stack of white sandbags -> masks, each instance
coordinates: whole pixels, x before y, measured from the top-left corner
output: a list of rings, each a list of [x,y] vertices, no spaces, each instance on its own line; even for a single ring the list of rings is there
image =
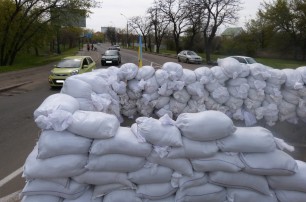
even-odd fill
[[[198,112],[208,110],[215,110],[223,112],[235,120],[244,120],[247,126],[253,125],[259,120],[263,119],[270,127],[279,121],[287,121],[296,125],[299,120],[305,120],[306,114],[306,89],[303,77],[306,71],[304,67],[296,69],[286,69],[282,70],[274,69],[258,63],[250,65],[242,64],[232,58],[218,59],[218,65],[211,68],[205,67],[200,67],[194,70],[185,69],[179,64],[171,62],[165,63],[161,69],[156,70],[151,66],[144,66],[140,68],[131,63],[123,64],[120,68],[112,67],[70,77],[66,81],[60,93],[71,95],[79,101],[81,110],[100,111],[116,115],[122,121],[121,115],[132,118],[143,116],[149,117],[155,115],[161,117],[166,114],[174,118],[183,113]]]
[[[131,127],[120,127],[116,116],[100,112],[96,112],[76,110],[72,115],[72,121],[67,128],[61,131],[55,131],[54,128],[43,129],[36,146],[26,160],[23,176],[28,180],[22,192],[23,202],[34,201],[77,201],[129,202],[152,201],[179,202],[184,201],[235,202],[256,201],[269,202],[306,201],[306,163],[294,159],[281,149],[294,150],[280,139],[274,137],[270,131],[262,127],[236,127],[228,116],[221,112],[215,111],[207,111],[195,113],[181,113],[175,121],[166,115],[157,120],[151,117],[139,117]],[[35,112],[41,112],[49,106],[48,102],[55,100],[63,94],[55,94],[45,100]],[[63,104],[61,110],[65,109]]]

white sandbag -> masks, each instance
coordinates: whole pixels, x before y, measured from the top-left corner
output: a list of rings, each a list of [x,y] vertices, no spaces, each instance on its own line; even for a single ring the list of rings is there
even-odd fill
[[[301,75],[299,71],[297,71],[294,69],[282,69],[282,73],[283,72],[285,73],[287,78],[285,83],[285,87],[290,89],[297,90],[303,88],[304,83]]]
[[[130,99],[135,100],[140,99],[142,97],[142,93],[140,92],[135,92],[129,89],[127,89],[127,94]]]
[[[173,159],[167,158],[161,158],[157,152],[153,150],[147,159],[149,162],[161,165],[172,169],[178,172],[179,173],[189,176],[192,176],[193,172],[193,170],[191,164],[189,160],[184,158],[177,158]]]
[[[179,80],[174,80],[176,81],[169,80],[167,83],[167,88],[173,90],[177,91],[182,90],[185,85],[185,84],[184,82]]]
[[[90,154],[96,155],[113,154],[122,154],[141,157],[145,157],[149,155],[151,153],[152,149],[152,145],[147,143],[140,143],[129,127],[119,127],[114,137],[106,139],[95,139],[92,144],[90,151]]]
[[[210,172],[209,175],[209,182],[220,186],[232,188],[247,189],[252,191],[256,191],[262,194],[266,195],[270,195],[270,192],[268,184],[266,179],[264,176],[254,175],[249,174],[242,172],[237,172],[233,173],[227,172],[218,171],[214,172]]]
[[[85,137],[92,138],[100,139],[113,137],[118,129],[120,124],[120,123],[116,116],[109,114],[104,113],[102,112],[84,111],[78,110],[80,111],[76,111],[73,115],[73,120],[71,124],[68,128],[68,131]]]
[[[298,91],[290,89],[286,89],[286,88],[281,91],[281,92],[284,100],[292,104],[297,105],[302,102],[303,102],[301,97],[299,95]]]
[[[107,81],[101,77],[93,75],[90,71],[90,73],[79,74],[74,76],[74,78],[81,80],[89,84],[94,92],[99,94],[108,93],[110,89],[110,87]]]
[[[198,81],[202,84],[206,84],[213,80],[214,78],[211,70],[209,69],[211,68],[205,67],[200,67],[194,70],[195,75],[196,73],[197,81]]]
[[[79,104],[79,110],[88,111],[96,111],[96,109],[91,99],[83,98],[76,98]]]
[[[113,90],[117,93],[115,94],[121,95],[126,93],[126,89],[127,85],[125,82],[121,81],[112,80],[110,81],[109,81]]]
[[[170,111],[170,107],[168,103],[167,105],[166,105],[162,108],[155,111],[155,113],[159,118],[165,116],[163,115],[167,115],[171,118],[173,118],[173,114],[171,110]]]
[[[175,195],[171,195],[173,196],[170,196],[166,198],[155,200],[147,199],[143,199],[143,202],[175,202]]]
[[[244,172],[252,174],[265,175],[291,175],[297,172],[297,164],[296,162],[291,156],[284,152],[280,150],[273,150],[275,151],[264,153],[240,153],[240,157],[245,166]]]
[[[275,190],[276,195],[279,201],[280,202],[298,202],[305,202],[306,200],[306,193],[304,192],[291,191],[285,190]]]
[[[175,199],[176,202],[183,202],[187,201],[198,202],[222,202],[226,201],[226,190],[222,187],[207,183],[207,184],[202,185],[188,188],[189,189],[181,190],[177,191]]]
[[[184,137],[182,137],[183,142],[183,146],[181,147],[172,147],[169,151],[168,155],[166,156],[169,158],[189,158],[193,159],[198,158],[203,158],[212,156],[217,153],[218,149],[219,149],[217,146],[215,141],[210,141],[204,142],[194,141]]]
[[[302,78],[304,82],[305,85],[306,81],[306,66],[302,66],[295,69],[300,73]]]
[[[173,170],[167,167],[161,166],[156,165],[158,164],[152,164],[151,166],[147,166],[146,167],[147,163],[144,167],[134,172],[129,172],[128,175],[128,179],[132,182],[138,184],[150,184],[163,183],[170,182],[172,177],[173,171]]]
[[[227,84],[229,94],[235,97],[235,98],[246,99],[248,95],[248,90],[249,92],[250,87],[246,79],[244,78],[238,78],[236,79],[230,79]]]
[[[285,73],[282,70],[278,69],[277,69],[272,68],[268,69],[271,76],[267,79],[267,83],[270,83],[275,85],[279,85],[279,86],[285,83],[287,78]]]
[[[247,202],[245,201],[252,202],[278,202],[278,201],[274,192],[272,190],[270,194],[271,195],[264,195],[257,192],[244,189],[240,189],[228,188],[227,191],[227,198],[229,202]]]
[[[158,88],[160,87],[157,82],[156,78],[153,76],[147,80],[144,81],[144,93],[150,94],[153,93],[157,92]]]
[[[231,135],[236,129],[232,121],[228,116],[221,112],[215,111],[203,111],[205,112],[191,113],[185,113],[179,115],[176,121],[176,126],[182,131],[182,135],[192,140],[199,141],[210,141],[219,139]]]
[[[139,93],[143,90],[141,86],[139,86],[140,81],[135,79],[131,80],[130,79],[127,83],[128,90],[126,91],[130,90],[136,93]]]
[[[196,76],[193,70],[188,69],[184,68],[183,71],[183,75],[181,79],[185,84],[186,85],[192,84],[192,83],[196,82]]]
[[[220,86],[222,87],[219,87],[212,91],[211,96],[217,103],[222,104],[226,103],[230,98],[230,95],[226,87]]]
[[[131,190],[116,190],[104,196],[103,201],[104,202],[137,202],[142,202],[142,200],[138,197],[136,195],[135,191]]]
[[[102,199],[102,202],[103,202],[103,197],[103,196],[108,194],[114,191],[125,190],[130,190],[130,188],[125,186],[126,185],[118,184],[108,184],[104,185],[98,185],[94,186],[93,198],[101,199],[99,200],[101,201]]]
[[[95,171],[103,171],[122,172],[132,172],[137,170],[143,167],[146,161],[145,158],[141,157],[132,156],[120,154],[105,154],[107,155],[99,156],[89,155],[89,159],[87,165],[84,167],[88,169],[88,170]]]
[[[178,179],[178,186],[180,191],[182,191],[189,188],[198,186],[206,184],[208,181],[208,176],[203,172],[194,172],[194,173],[191,177],[187,176],[182,176],[179,178]]]
[[[170,99],[170,97],[166,96],[159,96],[155,102],[155,106],[153,106],[157,109],[161,109],[162,108],[169,103]]]
[[[143,66],[140,68],[138,68],[138,70],[137,74],[135,78],[138,80],[142,80],[140,79],[146,80],[150,78],[155,74],[155,70],[154,67],[146,65],[147,66]]]
[[[126,186],[126,187],[135,188],[135,185],[127,179],[127,173],[117,172],[90,171],[86,171],[86,172],[80,175],[72,177],[74,178],[72,179],[79,183],[84,184],[100,185],[115,184],[120,184]]]
[[[51,95],[46,98],[34,112],[34,119],[41,115],[46,117],[50,114],[57,110],[61,110],[69,112],[72,114],[73,113],[79,109],[79,104],[77,100],[73,97],[69,95],[58,93]]]
[[[197,159],[191,159],[191,163],[193,167],[194,170],[200,172],[219,171],[232,172],[236,172],[240,171],[244,169],[244,165],[239,158],[238,154],[232,153],[228,153],[220,152],[214,155],[215,156],[205,158]]]
[[[205,89],[203,83],[202,85],[199,81],[195,81],[197,82],[194,82],[186,86],[186,89],[189,95],[194,96],[205,97],[205,98],[209,96],[209,92]]]
[[[216,89],[224,86],[225,85],[221,85],[219,81],[214,78],[214,79],[209,81],[205,86],[206,89],[210,92],[212,92]]]
[[[182,103],[171,97],[170,100],[169,104],[170,108],[170,111],[176,116],[177,116],[182,113],[182,112],[186,106],[187,105],[186,103]]]
[[[142,98],[141,98],[143,102],[147,104],[152,101],[154,101],[154,105],[155,104],[155,100],[156,100],[161,96],[156,92],[152,93],[147,94],[149,93],[144,93],[142,94]]]
[[[298,160],[296,160],[296,161],[298,168],[295,174],[294,174],[287,176],[267,176],[267,179],[269,184],[272,189],[279,190],[283,190],[294,191],[305,192],[306,194],[306,163],[302,161]]]
[[[43,202],[41,201],[46,202],[58,202],[62,199],[60,197],[49,195],[29,195],[31,196],[26,196],[22,197],[22,198],[21,202]]]
[[[214,76],[215,80],[219,82],[220,84],[224,85],[225,81],[226,81],[230,78],[223,72],[222,67],[218,66],[214,66],[212,67],[211,68],[212,73]]]
[[[185,88],[182,88],[184,89],[178,91],[174,91],[173,95],[174,99],[176,99],[178,102],[183,103],[187,103],[191,96],[189,94]]]
[[[230,108],[228,109],[232,112],[236,112],[234,111],[241,109],[243,105],[244,101],[244,99],[239,98],[232,96],[230,96],[228,100],[223,104],[228,107]]]
[[[236,78],[241,74],[243,69],[241,63],[240,65],[239,61],[233,58],[229,57],[226,58],[217,60],[218,66],[220,66],[224,74],[229,78],[235,79]]]
[[[38,152],[38,148],[36,145],[27,158],[24,166],[23,177],[29,179],[44,178],[42,179],[48,178],[52,178],[71,177],[82,174],[86,170],[84,166],[86,165],[89,156],[82,154],[77,154],[63,155],[45,159],[37,159]]]
[[[68,128],[71,124],[73,120],[72,115],[71,113],[63,110],[56,110],[46,116],[42,115],[38,116],[35,120],[36,125],[40,128],[44,130],[49,130],[62,131]]]
[[[82,194],[81,196],[76,199],[71,199],[73,200],[68,199],[64,199],[63,202],[86,202],[84,201],[89,202],[101,202],[102,200],[102,198],[94,198],[93,192],[93,188],[91,188],[89,189]]]
[[[167,72],[169,76],[168,78],[173,81],[180,80],[180,79],[183,75],[183,68],[180,64],[172,62],[167,62],[162,65],[161,69],[166,71]]]
[[[136,190],[136,196],[140,198],[145,199],[158,200],[166,198],[172,195],[176,192],[177,188],[172,187],[170,183],[169,181],[168,183],[150,184],[139,184]]]
[[[169,81],[169,75],[167,71],[162,69],[157,69],[155,72],[155,77],[159,86],[161,86]]]
[[[237,130],[231,135],[227,137],[217,140],[217,144],[220,150],[224,152],[259,152],[257,153],[264,152],[271,152],[275,150],[276,146],[272,132],[265,128],[258,126],[256,127],[237,127]]]
[[[174,121],[168,116],[164,115],[166,116],[162,117],[158,120],[151,117],[150,118],[144,117],[140,117],[136,119],[137,126],[138,130],[137,133],[143,137],[147,142],[157,146],[182,146],[181,134],[178,128],[172,124],[174,124]]]
[[[266,80],[270,78],[271,76],[270,70],[271,68],[260,63],[254,63],[249,65],[250,67],[250,71],[251,71],[250,75],[254,77],[256,79],[265,81]]]
[[[260,89],[261,90],[257,90],[253,88],[250,88],[248,92],[248,98],[249,98],[254,101],[263,101],[265,99],[265,95],[264,90]]]
[[[132,63],[126,63],[121,65],[118,72],[118,76],[121,80],[125,81],[126,80],[130,80],[135,78],[138,72],[138,66],[136,64]]]
[[[21,196],[45,195],[49,195],[63,198],[68,199],[75,199],[81,196],[89,187],[89,185],[84,184],[80,184],[72,180],[69,181],[66,186],[60,186],[56,183],[49,181],[41,179],[35,179],[27,182],[21,193]]]
[[[163,84],[162,84],[158,90],[158,93],[162,96],[171,96],[173,94],[173,90],[172,89],[168,89],[168,82],[167,82]]]
[[[250,77],[247,77],[247,80],[250,87],[251,88],[258,90],[264,89],[266,86],[266,81],[256,79],[252,76],[248,76]]]
[[[40,159],[44,159],[61,155],[74,154],[88,154],[89,149],[91,146],[92,141],[91,139],[76,135],[67,131],[57,132],[58,131],[48,130],[43,130],[39,138],[37,146],[38,146],[38,154],[37,158]]]
[[[90,99],[91,94],[92,92],[92,86],[84,81],[78,79],[73,76],[71,76],[66,79],[60,92],[71,96],[75,98],[85,98]]]

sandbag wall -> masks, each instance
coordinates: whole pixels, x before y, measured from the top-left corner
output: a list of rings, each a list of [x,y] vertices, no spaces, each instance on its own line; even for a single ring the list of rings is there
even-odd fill
[[[134,64],[125,64],[120,68],[113,67],[71,77],[65,83],[60,93],[49,96],[34,113],[35,122],[42,131],[36,146],[26,160],[23,175],[27,181],[22,193],[23,201],[113,201],[202,201],[238,202],[247,201],[306,201],[305,178],[306,163],[293,158],[282,150],[292,150],[293,148],[280,139],[274,137],[270,131],[261,127],[236,127],[231,119],[247,119],[246,124],[254,124],[256,119],[263,118],[272,125],[282,118],[279,108],[285,99],[281,92],[285,90],[298,93],[296,97],[299,101],[294,109],[294,115],[289,116],[288,109],[284,120],[293,122],[303,118],[302,113],[297,113],[298,106],[303,107],[303,80],[299,79],[293,85],[289,85],[288,78],[279,72],[260,65],[255,67],[252,74],[251,67],[238,64],[230,59],[219,60],[219,65],[210,69],[204,67],[193,71],[184,69],[177,63],[165,63],[162,69],[156,71],[151,67],[147,66],[140,69]],[[134,124],[129,127],[121,127],[122,115],[137,118]],[[303,68],[292,71],[302,79]],[[270,109],[274,110],[278,113],[265,113]],[[268,94],[267,85],[274,94]],[[160,118],[152,118],[155,114]],[[281,102],[274,102],[278,98]]]
[[[164,201],[168,202],[179,201],[224,202],[228,201],[239,202],[252,201],[270,202],[306,201],[306,163],[294,159],[281,149],[294,149],[280,139],[274,137],[270,131],[262,127],[236,127],[228,116],[221,112],[212,110],[195,113],[182,113],[175,121],[166,115],[158,119],[150,117],[138,117],[132,127],[121,127],[115,115],[107,114],[102,112],[82,111],[77,108],[77,101],[70,96],[63,94],[54,94],[46,99],[34,114],[38,117],[52,116],[61,122],[63,116],[54,116],[62,114],[71,115],[64,131],[56,131],[55,128],[43,129],[36,146],[26,160],[23,175],[27,182],[22,192],[23,202],[44,201],[52,202],[57,201],[96,201],[111,202]],[[69,101],[60,103],[54,101],[58,99]]]
[[[306,119],[306,89],[305,85],[306,79],[306,66],[295,69],[286,69],[280,70],[271,68],[258,63],[250,65],[242,64],[232,58],[218,59],[218,65],[211,68],[201,67],[194,70],[184,69],[180,64],[169,62],[165,63],[161,69],[156,70],[150,66],[139,68],[134,64],[130,63],[124,64],[119,68],[113,67],[71,77],[65,83],[62,92],[78,99],[82,110],[91,111],[101,111],[115,114],[118,118],[122,115],[129,117],[148,116],[155,116],[160,117],[167,113],[171,117],[175,118],[180,114],[186,112],[190,113],[208,110],[217,110],[225,113],[234,120],[245,121],[247,126],[254,125],[258,120],[262,120],[272,127],[276,122],[286,121],[295,124]]]

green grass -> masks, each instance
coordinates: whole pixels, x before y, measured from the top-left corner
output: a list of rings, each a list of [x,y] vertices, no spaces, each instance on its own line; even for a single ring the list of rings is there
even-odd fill
[[[12,71],[16,71],[31,68],[39,66],[48,64],[59,60],[64,57],[72,55],[76,55],[78,48],[74,48],[66,51],[63,51],[62,54],[58,55],[59,54],[47,55],[42,56],[26,55],[21,55],[17,57],[13,65],[9,66],[0,66],[0,73],[2,73]]]

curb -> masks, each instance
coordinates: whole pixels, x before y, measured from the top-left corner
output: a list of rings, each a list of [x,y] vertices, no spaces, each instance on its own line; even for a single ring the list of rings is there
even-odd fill
[[[8,86],[1,88],[0,87],[0,92],[6,91],[11,89],[16,88],[23,85],[27,84],[32,83],[32,81],[28,81],[26,82],[20,83]]]

